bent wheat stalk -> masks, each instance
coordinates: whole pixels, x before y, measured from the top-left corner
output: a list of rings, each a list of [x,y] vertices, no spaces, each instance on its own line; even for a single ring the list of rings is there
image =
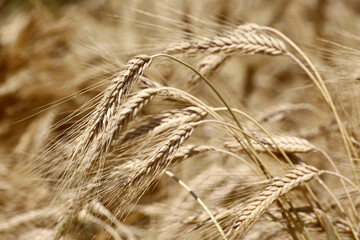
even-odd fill
[[[166,171],[165,173],[170,177],[172,178],[178,183],[192,195],[194,199],[195,199],[208,215],[211,219],[221,235],[224,240],[228,239],[227,238],[221,227],[203,201],[180,179],[170,171]]]

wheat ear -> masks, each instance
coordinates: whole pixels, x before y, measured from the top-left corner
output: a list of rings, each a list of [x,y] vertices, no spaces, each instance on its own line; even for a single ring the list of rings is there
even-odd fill
[[[186,140],[190,137],[195,128],[200,123],[191,123],[185,124],[181,126],[177,129],[173,135],[156,153],[146,164],[142,169],[136,169],[132,176],[128,182],[123,185],[128,186],[136,182],[140,182],[146,177],[150,175],[153,177],[155,177],[167,167],[171,162],[174,156],[173,155],[177,150],[184,142]]]
[[[115,78],[105,92],[102,99],[99,103],[90,120],[88,126],[85,131],[82,138],[86,142],[90,142],[100,130],[106,127],[109,122],[111,117],[115,114],[117,109],[121,106],[121,101],[127,93],[131,85],[143,74],[144,70],[148,68],[152,61],[152,57],[145,55],[140,55],[130,60],[124,70],[119,76]]]
[[[212,38],[206,38],[202,40],[196,41],[190,41],[170,47],[165,50],[165,53],[172,55],[179,54],[183,54],[192,56],[201,53],[213,54],[218,53],[228,54],[233,53],[256,54],[276,55],[280,55],[286,53],[286,45],[280,40],[269,35],[264,33],[243,31],[238,30],[228,34]]]
[[[127,124],[138,114],[139,110],[145,106],[155,94],[162,90],[157,88],[155,89],[145,89],[139,92],[135,95],[127,100],[122,108],[115,115],[111,117],[109,123],[105,129],[97,136],[95,140],[90,146],[80,165],[76,169],[75,176],[80,178],[81,182],[85,180],[81,178],[90,172],[98,161],[97,161],[102,153],[106,153],[112,141],[120,131],[126,128]],[[61,220],[57,228],[58,230],[55,240],[62,235],[62,233],[66,228],[71,219],[71,215],[77,214],[81,208],[83,202],[91,196],[92,192],[97,185],[93,184],[89,187],[84,192],[79,194],[76,198],[70,205],[68,213],[72,212],[74,214],[66,214]]]
[[[285,152],[290,153],[304,153],[315,150],[316,148],[315,146],[305,139],[291,136],[283,136],[275,135],[270,138],[266,136],[256,136],[255,134],[254,139],[250,140],[252,146],[256,151],[261,152],[267,152],[267,150],[273,152],[279,152],[279,148]],[[239,144],[239,143],[235,141],[225,142],[225,147],[233,151],[244,151],[244,147]]]
[[[278,198],[289,192],[301,184],[308,182],[314,178],[314,177],[319,175],[319,170],[314,167],[307,165],[300,165],[292,169],[283,177],[273,177],[273,182],[260,193],[260,195],[252,199],[248,205],[239,213],[239,217],[235,220],[228,230],[227,235],[236,238],[244,236],[249,229],[266,211]]]

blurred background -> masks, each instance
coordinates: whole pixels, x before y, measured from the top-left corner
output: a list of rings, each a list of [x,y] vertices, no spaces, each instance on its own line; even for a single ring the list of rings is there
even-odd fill
[[[161,0],[0,0],[0,221],[4,222],[13,217],[47,204],[49,200],[47,183],[40,181],[38,176],[19,167],[32,161],[41,162],[36,156],[53,139],[65,136],[68,128],[87,113],[61,125],[54,125],[98,95],[108,84],[112,76],[117,73],[132,56],[143,53],[150,54],[159,52],[169,45],[194,38],[215,36],[240,24],[250,22],[278,29],[300,46],[315,64],[326,82],[355,144],[359,144],[360,113],[359,109],[360,51],[360,1],[356,0],[184,0],[177,1]],[[302,70],[286,57],[250,56],[233,55],[217,70],[211,78],[217,88],[233,106],[246,110],[251,116],[257,116],[285,104],[303,104],[298,110],[277,121],[269,122],[267,127],[275,131],[305,138],[314,144],[330,151],[333,157],[339,161],[345,155],[335,122],[322,97]],[[187,82],[193,75],[176,64],[163,62],[167,67],[149,70],[148,75],[165,85],[179,88],[199,97],[205,102],[214,106],[220,106],[213,93],[202,83],[192,84]],[[153,212],[148,209],[135,212],[125,224],[139,228],[135,239],[142,239],[151,231],[155,239],[157,225],[151,225]],[[0,232],[0,239],[34,239],[31,234],[34,224],[29,224],[18,230],[16,226]],[[84,232],[83,239],[109,239],[104,231],[94,228]],[[159,190],[165,183],[157,189],[161,194],[145,197],[143,204],[167,201],[166,194]],[[186,179],[192,179],[197,171],[187,171],[191,166],[186,164],[178,169],[178,174]],[[309,162],[321,168],[326,164],[309,154]],[[199,62],[199,58],[187,60],[194,66]],[[215,138],[209,133],[200,142]],[[340,165],[340,169],[347,173],[348,165]]]

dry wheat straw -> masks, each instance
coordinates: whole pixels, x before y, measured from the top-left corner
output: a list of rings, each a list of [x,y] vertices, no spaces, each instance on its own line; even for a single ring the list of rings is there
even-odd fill
[[[92,222],[106,230],[112,237],[115,240],[122,240],[122,239],[119,233],[112,227],[107,223],[99,218],[96,217],[86,211],[82,210],[78,215],[78,219],[81,221],[88,222]]]
[[[164,172],[170,177],[172,178],[180,185],[189,192],[190,195],[195,199],[208,215],[218,230],[222,237],[222,238],[226,240],[227,238],[221,227],[214,217],[213,215],[203,201],[199,198],[197,194],[188,187],[184,182],[171,172],[169,171]]]

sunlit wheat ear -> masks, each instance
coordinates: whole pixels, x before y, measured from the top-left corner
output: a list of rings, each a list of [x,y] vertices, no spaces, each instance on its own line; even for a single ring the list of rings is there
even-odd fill
[[[74,150],[74,153],[86,149],[89,144],[101,130],[105,128],[109,123],[111,117],[116,113],[117,109],[121,106],[121,102],[128,92],[128,91],[131,86],[143,73],[143,71],[149,67],[152,61],[152,58],[146,55],[140,55],[130,60],[124,68],[125,70],[119,74],[119,76],[114,79],[109,86],[105,91],[101,100],[98,104],[95,110],[90,117],[88,124],[80,138],[80,141],[78,145]]]
[[[99,154],[106,152],[107,148],[111,145],[111,142],[115,139],[116,135],[123,131],[127,126],[129,122],[133,120],[142,108],[161,90],[159,89],[144,89],[132,97],[127,100],[119,110],[119,111],[109,118],[108,124],[98,136],[95,141],[91,146],[88,151],[86,155],[92,159],[85,159],[84,163],[84,167],[81,167],[81,172],[86,172],[94,165],[94,161],[101,155]]]
[[[135,169],[134,173],[133,173],[128,181],[124,183],[124,187],[130,186],[137,182],[142,182],[148,177],[152,178],[156,178],[160,174],[169,166],[173,159],[175,153],[178,149],[191,135],[194,130],[200,123],[189,123],[183,125],[178,128],[170,139],[166,141],[162,147],[156,151],[155,155],[145,163],[143,167],[139,169]]]
[[[220,53],[221,54],[212,54],[204,57],[197,66],[197,70],[203,75],[208,78],[227,60],[228,56],[225,55]],[[238,33],[247,32],[253,32],[257,30],[259,28],[258,25],[250,23],[251,24],[246,24],[238,26],[234,31],[229,33],[229,35],[233,35],[232,34],[236,37],[237,32]],[[197,75],[193,75],[191,79],[187,82],[187,83],[188,88],[193,86],[201,81],[200,77]]]
[[[124,178],[121,172],[114,174],[119,175],[120,173],[120,183],[119,187],[121,187],[126,191],[126,195],[122,200],[122,202],[119,207],[120,211],[123,211],[124,206],[129,204],[144,193],[144,191],[154,184],[159,177],[163,174],[166,169],[171,163],[173,159],[175,153],[178,149],[191,135],[194,130],[200,123],[188,123],[181,126],[179,126],[169,138],[170,139],[164,141],[160,148],[157,149],[154,153],[149,156],[149,159],[144,159],[138,164],[133,164],[134,166],[128,171],[132,171],[129,176]]]
[[[314,167],[307,165],[300,165],[289,171],[284,177],[275,177],[271,180],[274,181],[260,193],[260,195],[250,200],[248,204],[239,212],[238,216],[234,221],[232,225],[228,228],[227,236],[231,236],[231,239],[235,239],[239,238],[243,236],[248,232],[250,227],[256,222],[277,199],[295,188],[300,185],[310,181],[311,180],[320,173],[319,170]]]
[[[312,151],[316,149],[316,147],[305,139],[300,138],[291,136],[282,136],[274,135],[270,138],[264,135],[260,136],[254,135],[256,140],[252,139],[250,140],[253,148],[259,152],[265,152],[269,151],[274,152],[280,152],[279,149],[281,149],[285,152],[292,153],[304,153]],[[225,147],[232,151],[241,152],[245,149],[239,143],[235,141],[225,142]]]
[[[143,136],[149,134],[159,134],[171,128],[174,128],[180,125],[191,122],[195,122],[202,119],[206,117],[207,113],[203,110],[197,107],[190,107],[178,110],[174,110],[158,115],[160,116],[155,116],[150,119],[148,123],[139,126],[132,129],[128,131],[123,134],[124,137],[120,139],[120,143],[122,144],[129,141]]]
[[[91,177],[91,172],[96,170],[92,169],[98,164],[103,164],[98,162],[99,159],[106,155],[107,151],[117,134],[124,130],[128,124],[150,100],[154,96],[162,89],[151,89],[151,88],[142,90],[126,100],[122,107],[114,115],[110,117],[108,125],[96,137],[89,147],[85,155],[78,157],[83,157],[80,163],[79,161],[75,167],[74,177],[78,178],[78,181],[83,182]],[[98,185],[94,183],[98,180],[92,179],[87,188],[78,194],[74,200],[70,204],[68,211],[61,220],[57,228],[57,233],[56,238],[59,238],[71,220],[71,213],[76,215],[84,204],[92,195],[94,190]],[[75,179],[70,179],[68,184],[72,184]]]
[[[245,31],[241,29],[235,29],[234,32],[227,33],[223,35],[212,38],[206,38],[201,40],[197,40],[185,42],[170,47],[165,50],[165,53],[170,54],[182,54],[192,56],[202,53],[211,54],[217,53],[218,54],[242,53],[247,54],[257,54],[276,55],[280,55],[286,53],[286,46],[284,42],[265,33],[259,32],[249,31]]]

